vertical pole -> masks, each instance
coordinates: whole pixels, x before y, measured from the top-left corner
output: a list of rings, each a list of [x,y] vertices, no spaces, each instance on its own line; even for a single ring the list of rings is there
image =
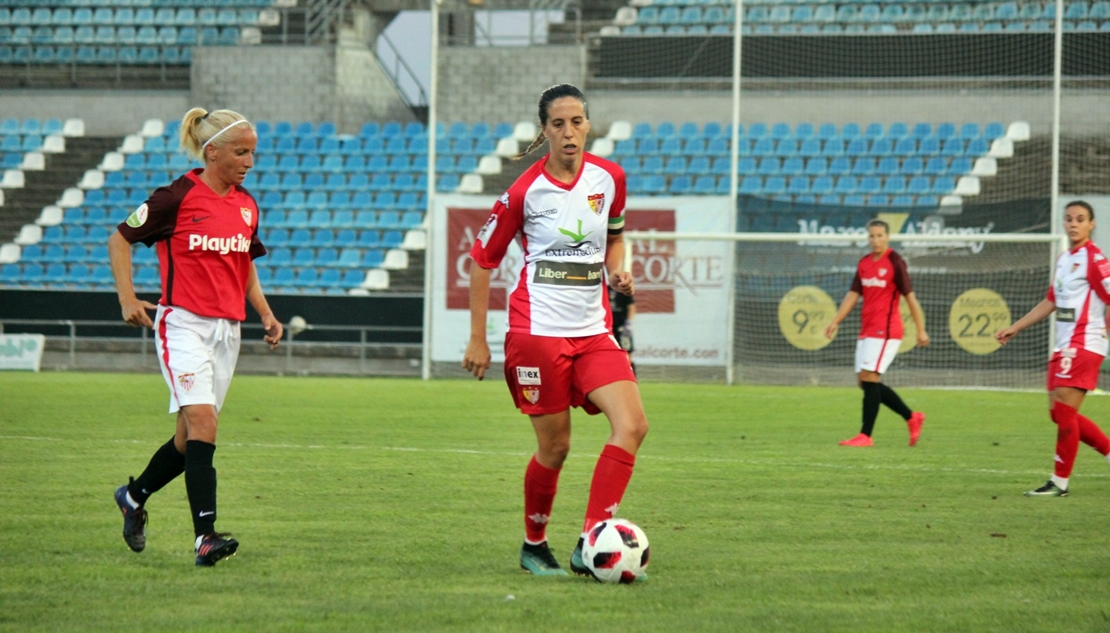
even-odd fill
[[[1061,215],[1059,207],[1060,169],[1060,135],[1062,80],[1063,26],[1064,0],[1055,0],[1054,56],[1052,119],[1050,217],[1050,232],[1055,235],[1061,235],[1061,239],[1053,242],[1050,265],[1050,284],[1055,273],[1055,262],[1062,248],[1066,248],[1061,228]],[[1050,316],[1048,345],[1050,355],[1054,347],[1056,323],[1055,312]]]
[[[424,305],[422,335],[422,380],[431,380],[431,346],[432,306],[435,299],[433,269],[435,262],[434,218],[436,205],[436,152],[438,109],[438,59],[439,37],[439,7],[441,0],[430,0],[431,5],[430,54],[431,63],[429,85],[428,112],[428,163],[425,220]]]
[[[738,168],[740,135],[741,95],[741,62],[743,11],[743,0],[734,0],[733,68],[732,79],[732,111],[730,155],[730,209],[729,232],[736,233],[736,218],[739,211],[738,204]],[[732,242],[733,257],[731,259],[730,274],[726,277],[729,285],[726,289],[727,311],[727,344],[725,352],[726,370],[726,384],[730,385],[734,384],[735,308],[735,252],[740,242]]]

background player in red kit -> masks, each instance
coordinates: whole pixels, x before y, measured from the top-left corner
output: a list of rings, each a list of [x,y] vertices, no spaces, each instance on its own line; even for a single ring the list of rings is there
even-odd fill
[[[121,224],[109,240],[110,260],[124,319],[128,324],[155,328],[160,365],[170,390],[170,413],[177,413],[176,435],[156,451],[141,476],[118,488],[114,497],[124,517],[123,537],[136,553],[145,549],[146,500],[183,472],[195,531],[196,565],[209,566],[237,551],[238,541],[216,531],[216,472],[213,466],[218,417],[234,371],[240,344],[240,324],[246,317],[245,300],[259,313],[265,330],[264,341],[276,348],[284,331],[266,301],[252,260],[267,253],[258,236],[259,213],[255,199],[241,185],[252,164],[257,138],[252,125],[238,113],[226,110],[210,112],[195,107],[184,116],[180,132],[182,148],[205,165],[158,189]],[[131,245],[137,242],[157,247],[163,291],[157,307],[136,297],[131,278]],[[153,322],[146,312],[157,309]]]
[[[855,364],[859,385],[863,391],[862,426],[858,436],[839,442],[844,446],[867,447],[873,444],[871,437],[880,406],[885,405],[905,419],[909,430],[909,446],[917,443],[925,417],[923,413],[911,411],[894,390],[881,382],[881,378],[895,358],[904,333],[899,307],[900,298],[905,295],[917,332],[917,346],[927,346],[930,340],[925,328],[923,312],[915,296],[905,262],[896,252],[889,248],[889,226],[882,220],[871,220],[867,226],[870,252],[859,261],[855,278],[825,334],[830,339],[861,297],[863,301],[861,331],[857,343]]]
[[[524,474],[525,539],[520,560],[522,568],[537,575],[565,575],[547,545],[546,531],[560,471],[570,447],[570,407],[578,406],[593,414],[604,412],[612,430],[594,471],[582,533],[598,522],[614,516],[632,474],[636,453],[649,428],[627,355],[613,338],[605,283],[625,294],[633,294],[632,274],[623,270],[624,247],[625,175],[619,165],[584,152],[589,126],[585,96],[574,86],[563,84],[544,90],[539,101],[540,134],[522,156],[548,140],[551,152],[523,173],[495,205],[471,252],[470,283],[471,334],[462,365],[481,380],[491,363],[486,331],[491,269],[497,268],[511,242],[519,237],[524,253],[523,269],[509,299],[504,374],[516,406],[531,419],[539,445]],[[570,561],[572,571],[580,575],[590,574],[581,558],[581,537]]]
[[[1056,312],[1056,338],[1048,369],[1049,417],[1058,425],[1054,473],[1043,487],[1025,492],[1027,496],[1059,497],[1068,495],[1069,481],[1080,440],[1110,459],[1110,440],[1095,423],[1078,412],[1087,392],[1096,388],[1100,366],[1108,351],[1106,323],[1107,305],[1110,301],[1110,265],[1102,252],[1089,238],[1095,225],[1093,207],[1084,201],[1072,201],[1065,206],[1064,225],[1070,248],[1058,257],[1053,282],[1043,300],[1018,321],[996,333],[996,339],[1004,345],[1022,330]]]

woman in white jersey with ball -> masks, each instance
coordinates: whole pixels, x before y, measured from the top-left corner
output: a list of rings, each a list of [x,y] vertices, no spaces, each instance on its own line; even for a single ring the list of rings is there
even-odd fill
[[[245,304],[248,300],[260,317],[271,349],[279,344],[283,327],[273,314],[260,286],[253,260],[267,252],[258,236],[258,205],[241,184],[252,165],[258,136],[244,116],[229,110],[206,111],[196,107],[184,115],[180,133],[182,148],[205,164],[157,190],[122,223],[108,241],[111,265],[124,320],[132,326],[154,327],[160,365],[170,391],[170,413],[176,413],[176,435],[157,450],[141,475],[116,489],[115,500],[124,518],[123,536],[128,546],[137,553],[145,549],[146,499],[183,473],[194,527],[196,566],[210,566],[236,552],[239,543],[229,535],[216,532],[216,471],[213,465],[218,419],[234,370],[240,346],[240,324],[246,317]],[[131,278],[131,244],[140,243],[157,248],[163,293],[157,307],[136,297]],[[153,322],[147,310],[157,310]]]
[[[551,151],[525,171],[496,203],[471,252],[470,283],[471,334],[462,366],[481,380],[489,367],[491,357],[486,334],[491,269],[498,267],[510,243],[518,237],[524,251],[523,266],[509,300],[504,373],[516,406],[531,418],[538,447],[526,470],[524,485],[525,539],[521,554],[521,567],[536,575],[565,575],[547,545],[546,531],[561,468],[569,450],[571,431],[570,407],[577,406],[592,414],[605,413],[612,430],[594,471],[582,532],[615,515],[633,471],[636,453],[649,428],[629,358],[610,333],[611,317],[605,284],[624,294],[633,294],[632,274],[624,270],[623,230],[626,192],[625,175],[620,166],[584,151],[590,126],[584,94],[573,85],[561,84],[544,90],[539,101],[540,134],[521,157],[547,141]],[[581,537],[570,559],[571,570],[580,575],[590,574],[581,558]]]
[[[1095,225],[1093,208],[1086,202],[1079,200],[1067,203],[1064,212],[1064,226],[1070,248],[1058,257],[1053,282],[1043,300],[1018,321],[996,333],[996,339],[1004,345],[1022,330],[1056,312],[1056,338],[1049,363],[1047,382],[1050,418],[1057,424],[1057,435],[1054,473],[1043,487],[1025,492],[1026,496],[1057,497],[1068,496],[1070,476],[1081,441],[1110,459],[1110,441],[1098,425],[1078,412],[1087,392],[1096,388],[1101,364],[1108,351],[1106,332],[1107,305],[1110,301],[1110,265],[1102,252],[1089,238]]]

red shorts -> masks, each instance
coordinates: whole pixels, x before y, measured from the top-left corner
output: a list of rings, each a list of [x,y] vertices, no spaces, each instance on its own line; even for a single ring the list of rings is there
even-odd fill
[[[559,413],[573,406],[581,407],[592,416],[601,411],[586,399],[587,394],[600,387],[623,380],[635,381],[628,356],[609,333],[583,337],[552,337],[508,332],[505,341],[505,378],[516,406],[525,414],[536,415]]]
[[[1049,363],[1047,383],[1047,387],[1050,392],[1057,387],[1071,387],[1090,391],[1094,390],[1097,386],[1100,367],[1104,357],[1088,350],[1077,348],[1066,348],[1053,354]]]

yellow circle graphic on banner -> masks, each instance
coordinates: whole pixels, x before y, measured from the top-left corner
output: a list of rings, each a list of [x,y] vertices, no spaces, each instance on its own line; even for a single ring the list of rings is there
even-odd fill
[[[901,296],[899,306],[900,317],[903,323],[904,333],[898,352],[903,353],[910,351],[916,347],[916,340],[917,334],[916,325],[913,319],[910,311],[908,302],[905,296]]]
[[[778,309],[778,318],[780,330],[788,342],[796,348],[807,351],[814,351],[824,348],[832,341],[825,337],[825,329],[835,316],[836,306],[831,297],[821,289],[815,286],[798,286],[786,293],[780,302]]]
[[[967,352],[978,355],[987,355],[999,349],[1000,345],[993,336],[997,331],[1011,325],[1011,314],[1004,298],[992,290],[985,288],[974,288],[964,292],[953,302],[949,316],[949,328],[950,334],[957,344]]]

